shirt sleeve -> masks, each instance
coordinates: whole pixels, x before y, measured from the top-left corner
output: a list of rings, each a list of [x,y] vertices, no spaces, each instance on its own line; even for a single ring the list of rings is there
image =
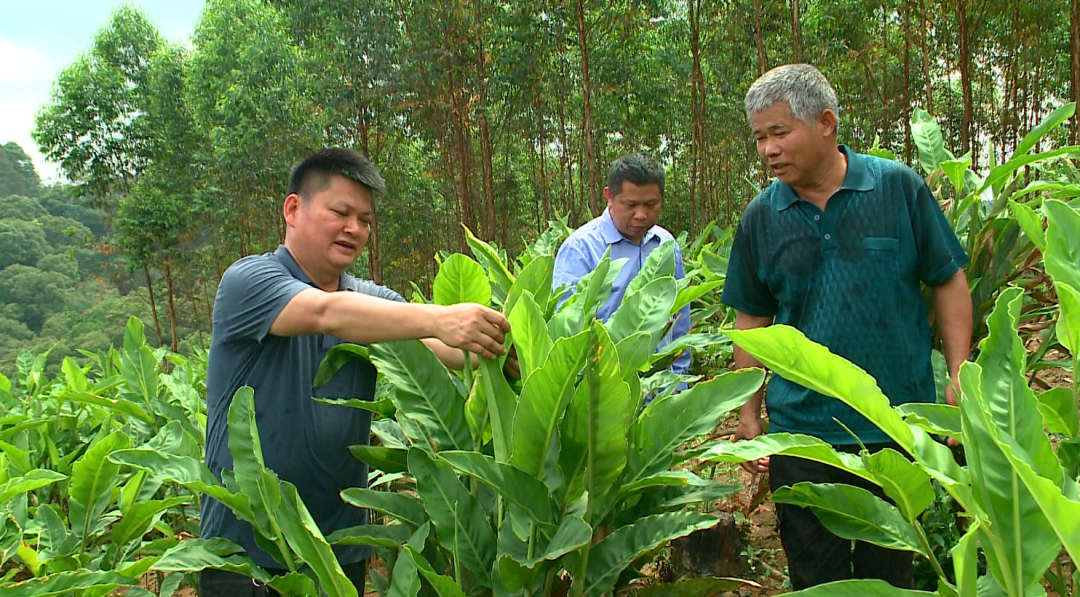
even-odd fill
[[[752,203],[740,221],[733,243],[721,299],[722,303],[744,313],[764,317],[777,315],[779,303],[759,274],[758,264],[761,258],[757,250],[759,239],[755,238],[755,228],[752,224]]]
[[[679,310],[675,323],[672,329],[672,338],[678,338],[687,334],[690,330],[690,320],[691,310],[689,304]],[[692,358],[691,351],[686,350],[672,363],[671,370],[676,373],[685,374],[689,368]],[[677,280],[685,278],[685,268],[683,258],[680,247],[676,244],[674,249],[675,253],[675,277]]]
[[[568,239],[560,248],[556,256],[553,275],[553,288],[557,289],[561,286],[568,284],[568,287],[558,302],[557,309],[574,294],[578,281],[592,270],[584,254],[572,239]]]
[[[246,340],[261,342],[266,338],[274,321],[290,300],[302,291],[311,287],[290,275],[282,266],[263,256],[253,256],[238,261],[228,268],[221,280],[215,302],[215,334],[222,334],[225,341]]]
[[[393,290],[369,280],[356,279],[354,284],[354,290],[360,293],[378,298],[399,302],[406,302],[406,300],[398,293]]]
[[[909,170],[905,173],[907,181],[910,213],[917,254],[917,270],[919,279],[925,284],[932,287],[942,284],[952,277],[962,267],[968,263],[968,257],[932,193],[921,177]]]

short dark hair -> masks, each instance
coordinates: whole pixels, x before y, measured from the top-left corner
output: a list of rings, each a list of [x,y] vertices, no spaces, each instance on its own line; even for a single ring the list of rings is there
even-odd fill
[[[616,160],[612,165],[607,175],[607,187],[613,197],[621,193],[623,182],[628,181],[639,186],[650,184],[658,184],[661,196],[664,192],[665,176],[663,167],[656,159],[648,155],[634,152],[624,155]]]
[[[385,183],[378,169],[365,157],[352,149],[342,148],[325,148],[309,155],[291,167],[287,194],[296,194],[305,199],[329,186],[331,174],[338,174],[363,185],[375,195],[385,194],[386,190]]]

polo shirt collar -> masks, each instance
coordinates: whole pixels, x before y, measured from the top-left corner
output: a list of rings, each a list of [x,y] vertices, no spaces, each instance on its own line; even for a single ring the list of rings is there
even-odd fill
[[[613,220],[610,215],[610,208],[606,208],[600,217],[599,228],[602,238],[606,244],[611,245],[621,241],[631,242],[622,235],[615,225]],[[641,243],[642,246],[651,240],[653,236],[657,236],[656,227],[655,225],[645,233]]]
[[[847,146],[842,144],[837,147],[845,156],[847,160],[847,169],[844,181],[839,190],[848,190],[864,192],[874,189],[874,181],[867,164],[866,157],[852,150]],[[775,183],[778,187],[774,203],[776,211],[783,211],[797,202],[799,198],[792,187],[777,180]]]
[[[287,270],[293,277],[304,283],[314,287],[319,287],[314,282],[303,270],[295,259],[283,244],[278,247],[273,255]],[[339,290],[348,289],[349,287],[346,283],[345,273],[339,277]]]

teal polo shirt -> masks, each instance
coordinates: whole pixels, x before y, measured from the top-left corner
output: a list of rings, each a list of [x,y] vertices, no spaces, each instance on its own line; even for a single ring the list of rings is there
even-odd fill
[[[893,405],[914,402],[934,402],[936,395],[931,363],[931,335],[921,287],[941,285],[969,261],[929,188],[918,174],[900,163],[853,152],[841,144],[849,165],[843,185],[829,200],[824,211],[797,196],[793,188],[776,180],[756,197],[743,213],[733,245],[721,302],[747,314],[774,317],[774,323],[789,325],[870,373]],[[857,442],[838,422],[855,432],[864,444],[889,441],[881,430],[843,403],[774,374],[767,388],[766,401],[771,431],[809,434],[836,446]]]
[[[228,444],[227,416],[234,393],[245,384],[254,388],[255,413],[265,464],[282,479],[292,482],[323,535],[368,522],[367,511],[344,503],[339,494],[343,489],[367,486],[368,466],[351,455],[348,446],[369,444],[371,414],[363,410],[317,402],[312,397],[374,399],[377,372],[370,362],[357,360],[341,368],[330,380],[316,389],[313,384],[319,365],[330,350],[344,341],[324,334],[285,337],[269,334],[273,322],[293,297],[307,289],[317,287],[283,245],[276,252],[245,257],[227,268],[218,287],[213,315],[213,331],[206,378],[207,412],[206,465],[219,479],[222,470],[234,468]],[[201,537],[222,537],[238,543],[259,566],[278,569],[284,566],[257,545],[252,527],[219,502],[204,496],[201,509]],[[339,281],[339,292],[357,292],[392,301],[404,301],[395,291],[343,273]],[[371,550],[366,546],[336,546],[334,551],[341,564],[348,565],[369,557]]]

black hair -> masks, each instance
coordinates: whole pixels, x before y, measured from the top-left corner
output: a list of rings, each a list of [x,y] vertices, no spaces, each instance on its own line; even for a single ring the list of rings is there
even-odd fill
[[[628,181],[639,186],[650,184],[658,184],[661,196],[663,195],[665,180],[664,169],[656,159],[643,153],[629,153],[619,158],[612,164],[607,177],[607,187],[613,197],[621,193],[623,182]]]
[[[378,169],[365,157],[352,149],[342,148],[325,148],[309,155],[292,166],[290,173],[287,194],[298,194],[302,200],[329,187],[331,174],[338,174],[363,185],[376,195],[385,193],[386,189],[385,183]]]

